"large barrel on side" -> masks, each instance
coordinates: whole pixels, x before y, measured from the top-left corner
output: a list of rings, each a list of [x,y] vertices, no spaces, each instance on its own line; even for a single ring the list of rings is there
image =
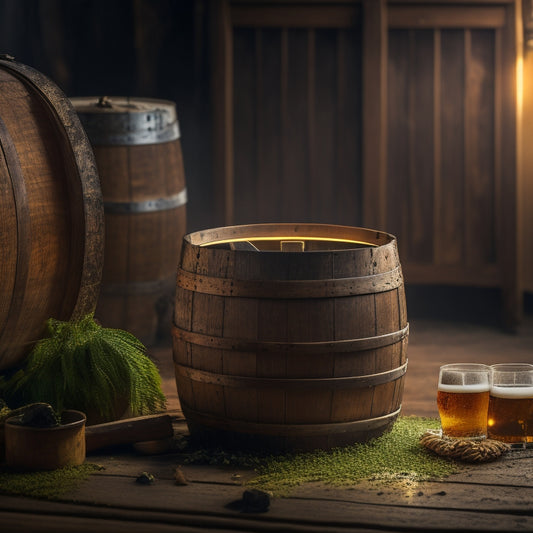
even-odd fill
[[[326,449],[376,437],[388,430],[400,412],[407,361],[408,328],[403,280],[395,237],[386,233],[353,227],[309,224],[261,224],[213,229],[185,235],[177,280],[173,334],[173,353],[178,394],[192,437],[218,444],[285,449]]]
[[[45,321],[51,317],[61,320],[77,319],[95,310],[102,270],[104,223],[102,199],[94,157],[88,140],[78,118],[69,101],[54,83],[36,70],[4,57],[0,62],[0,248],[0,370],[16,366],[23,361],[32,345],[44,333]]]
[[[174,102],[163,100],[120,97],[80,97],[71,99],[93,146],[100,177],[105,209],[105,249],[102,288],[95,315],[104,326],[128,330],[150,346],[164,335],[169,339],[176,268],[179,259],[182,236],[186,233],[186,206],[187,196],[178,121]]]

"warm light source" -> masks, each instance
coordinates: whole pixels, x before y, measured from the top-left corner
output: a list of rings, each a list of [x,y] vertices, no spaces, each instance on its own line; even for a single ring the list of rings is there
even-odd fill
[[[353,244],[368,246],[378,246],[375,244],[363,241],[343,239],[339,238],[321,237],[311,237],[287,236],[265,237],[252,237],[215,240],[210,242],[201,243],[200,247],[211,246],[217,244],[224,244],[242,242],[254,242],[271,241],[286,242],[290,241],[294,242],[317,241],[322,241],[342,243]]]

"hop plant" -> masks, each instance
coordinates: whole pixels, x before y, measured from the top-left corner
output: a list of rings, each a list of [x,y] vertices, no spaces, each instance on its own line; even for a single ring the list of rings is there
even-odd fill
[[[58,412],[67,409],[76,409],[86,412],[97,412],[103,420],[116,419],[117,402],[127,400],[132,416],[150,414],[164,409],[166,400],[161,388],[161,377],[156,367],[146,354],[144,345],[134,336],[124,330],[105,328],[96,323],[91,314],[78,321],[65,322],[54,319],[47,320],[45,337],[37,342],[29,354],[24,367],[2,384],[4,398],[9,402],[9,398],[16,398],[17,403],[47,402]]]

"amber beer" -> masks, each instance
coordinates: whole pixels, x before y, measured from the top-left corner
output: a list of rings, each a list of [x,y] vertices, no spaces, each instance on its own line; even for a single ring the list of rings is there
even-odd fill
[[[488,385],[484,386],[478,385],[452,386],[441,385],[438,390],[437,401],[443,434],[450,437],[461,438],[482,438],[487,436],[487,414],[489,402],[489,389]]]
[[[490,438],[513,444],[533,442],[533,366],[528,364],[516,364],[501,364],[492,366],[493,382],[490,393],[488,421],[488,434]]]
[[[444,365],[440,370],[437,401],[443,436],[454,438],[481,439],[487,437],[487,417],[489,400],[490,380],[490,369],[487,365],[468,364]]]

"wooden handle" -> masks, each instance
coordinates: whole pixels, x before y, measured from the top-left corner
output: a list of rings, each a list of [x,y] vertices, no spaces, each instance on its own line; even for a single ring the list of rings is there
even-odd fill
[[[130,444],[138,442],[155,440],[167,438],[173,436],[173,429],[171,416],[167,414],[161,414],[157,415],[151,415],[115,421],[102,424],[87,426],[85,431],[86,441],[86,451],[90,452],[104,447]]]

